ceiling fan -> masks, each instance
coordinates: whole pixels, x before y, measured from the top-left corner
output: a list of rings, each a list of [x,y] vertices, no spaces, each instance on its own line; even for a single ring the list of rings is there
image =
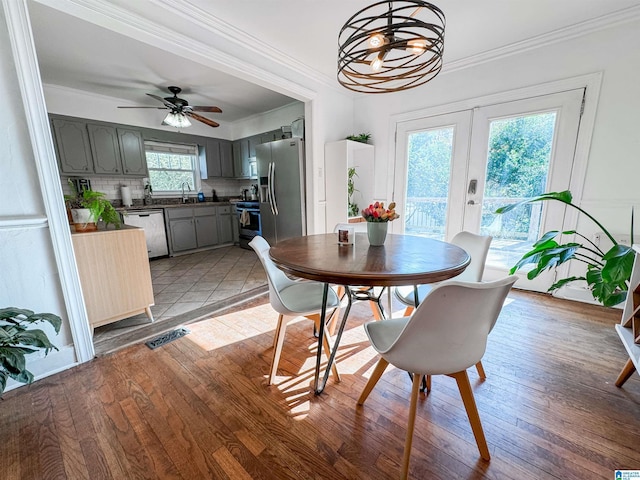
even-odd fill
[[[183,90],[179,87],[175,86],[169,86],[168,89],[173,95],[173,97],[163,97],[149,93],[147,95],[163,103],[163,107],[139,106],[120,106],[117,108],[149,108],[166,109],[170,110],[162,123],[168,125],[176,127],[187,127],[191,125],[187,117],[189,117],[213,127],[219,127],[218,123],[194,112],[199,112],[222,113],[222,110],[216,106],[192,106],[185,100],[176,96]]]

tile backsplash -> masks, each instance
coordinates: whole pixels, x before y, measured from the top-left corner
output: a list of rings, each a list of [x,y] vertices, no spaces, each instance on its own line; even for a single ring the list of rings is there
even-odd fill
[[[126,185],[130,187],[132,200],[142,200],[144,197],[144,186],[142,178],[133,178],[94,176],[92,177],[87,177],[90,181],[92,190],[103,192],[107,198],[113,203],[118,203],[122,201],[120,186]],[[210,178],[205,180],[201,180],[201,188],[206,198],[212,197],[214,188],[219,198],[240,197],[242,189],[249,189],[252,183],[257,183],[257,180],[243,180],[220,178]],[[64,195],[73,193],[67,182],[67,177],[62,177],[61,182]],[[191,192],[192,195],[197,192]]]

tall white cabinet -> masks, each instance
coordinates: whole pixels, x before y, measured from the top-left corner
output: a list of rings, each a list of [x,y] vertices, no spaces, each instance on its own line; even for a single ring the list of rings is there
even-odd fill
[[[347,187],[349,167],[355,167],[357,176],[353,178],[356,191],[352,197],[352,202],[357,204],[361,210],[373,202],[374,180],[374,145],[348,140],[342,140],[325,144],[325,164],[326,220],[325,228],[327,232],[332,232],[336,224],[348,222],[348,194]]]

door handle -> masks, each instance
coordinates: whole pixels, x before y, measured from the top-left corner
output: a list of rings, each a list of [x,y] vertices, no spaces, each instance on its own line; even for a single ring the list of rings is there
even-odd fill
[[[468,192],[470,194],[474,194],[476,193],[477,185],[477,180],[475,179],[473,179],[469,181]]]

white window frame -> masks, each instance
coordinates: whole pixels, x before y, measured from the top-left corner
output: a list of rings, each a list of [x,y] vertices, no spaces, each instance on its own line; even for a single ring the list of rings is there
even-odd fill
[[[190,196],[196,196],[201,187],[201,180],[199,156],[199,152],[198,145],[194,144],[181,144],[168,142],[152,141],[145,141],[145,156],[148,151],[164,153],[169,153],[187,155],[191,155],[193,159],[192,164],[192,169],[194,180],[194,185],[193,190],[186,192]],[[174,197],[182,194],[182,190],[157,190],[154,186],[153,191],[154,197]],[[163,170],[157,169],[149,168],[149,170]]]

